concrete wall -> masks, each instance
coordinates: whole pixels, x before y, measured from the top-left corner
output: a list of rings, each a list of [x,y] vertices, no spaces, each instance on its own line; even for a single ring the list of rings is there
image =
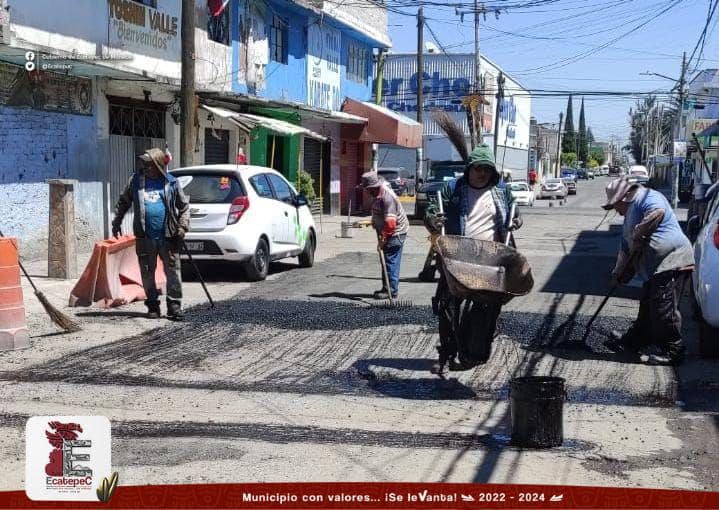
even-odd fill
[[[75,191],[76,227],[79,247],[85,248],[102,235],[102,216],[97,213],[102,210],[102,187],[98,170],[98,154],[96,142],[96,119],[92,117],[0,106],[0,214],[4,234],[21,238],[21,254],[27,258],[41,258],[46,257],[49,201],[47,179],[58,178],[78,179],[79,183]]]
[[[196,14],[198,27],[195,31],[195,50],[198,57],[195,63],[196,87],[200,90],[220,92],[228,92],[232,90],[233,73],[233,44],[238,38],[238,24],[231,21],[237,18],[237,10],[238,6],[236,1],[230,1],[227,8],[230,9],[230,30],[229,45],[216,42],[210,39],[206,29],[209,16],[207,10],[207,0],[196,0]]]

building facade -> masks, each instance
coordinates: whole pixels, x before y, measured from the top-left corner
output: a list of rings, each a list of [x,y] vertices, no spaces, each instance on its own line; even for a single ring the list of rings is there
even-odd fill
[[[0,0],[0,210],[5,218],[7,234],[21,238],[25,257],[44,256],[47,236],[48,178],[77,179],[75,190],[78,235],[83,248],[108,235],[113,205],[135,167],[137,154],[155,145],[179,154],[179,92],[181,72],[181,0]],[[276,167],[293,181],[302,169],[315,176],[317,193],[327,197],[326,211],[340,212],[343,174],[351,175],[348,186],[370,164],[368,142],[359,139],[368,120],[340,112],[346,96],[364,101],[371,98],[371,70],[373,49],[389,47],[386,10],[372,1],[355,1],[350,9],[332,1],[231,0],[218,4],[207,0],[196,0],[195,52],[196,56],[197,120],[192,164],[236,162],[242,151],[249,163]],[[179,166],[179,157],[170,166]]]
[[[528,92],[515,80],[489,59],[483,57],[481,65],[486,103],[482,109],[481,119],[484,142],[490,145],[494,143],[495,117],[499,115],[498,133],[497,164],[518,177],[525,178],[529,161],[531,98]],[[475,61],[474,54],[425,53],[423,76],[424,114],[424,154],[428,161],[459,160],[457,152],[431,116],[432,110],[441,110],[449,113],[462,127],[469,143],[469,125],[463,99],[474,90],[474,77]],[[417,77],[417,54],[388,54],[383,68],[382,93],[382,104],[391,110],[416,119],[418,82]],[[380,166],[416,168],[416,157],[411,151],[390,147],[381,149],[379,157]],[[498,76],[501,71],[504,77],[504,97],[498,106],[496,97]]]

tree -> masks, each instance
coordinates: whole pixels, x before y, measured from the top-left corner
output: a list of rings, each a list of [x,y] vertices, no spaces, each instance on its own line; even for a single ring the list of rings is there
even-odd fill
[[[593,160],[597,162],[598,165],[603,165],[606,160],[606,155],[602,149],[598,148],[594,148],[589,150],[589,160]]]
[[[569,95],[565,120],[564,133],[562,141],[562,153],[576,153],[576,135],[573,123],[572,95]]]
[[[601,164],[599,162],[594,159],[590,156],[590,157],[586,164],[587,168],[588,168],[592,169],[597,167]]]
[[[577,156],[579,161],[586,163],[588,159],[587,128],[586,128],[584,104],[584,98],[582,98],[580,111],[579,122],[579,128],[577,140]]]
[[[587,130],[587,142],[591,150],[592,143],[593,144],[596,140],[590,127],[588,127]]]
[[[567,153],[562,153],[561,158],[561,162],[563,166],[567,166],[572,167],[576,164],[577,160],[577,156],[576,153],[572,152],[565,152]]]

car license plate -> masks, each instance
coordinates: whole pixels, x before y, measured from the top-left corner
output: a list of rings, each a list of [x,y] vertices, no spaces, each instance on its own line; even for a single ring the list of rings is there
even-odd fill
[[[185,243],[188,250],[192,252],[203,252],[204,250],[204,242],[200,241],[186,241]]]

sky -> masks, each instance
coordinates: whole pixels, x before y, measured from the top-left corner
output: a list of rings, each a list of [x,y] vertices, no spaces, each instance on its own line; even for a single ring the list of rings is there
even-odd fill
[[[675,83],[667,79],[639,74],[647,71],[675,78],[680,76],[682,53],[691,54],[706,23],[710,3],[718,0],[556,0],[542,5],[511,9],[498,15],[489,14],[481,21],[480,52],[498,65],[527,89],[578,92],[574,97],[574,126],[578,126],[581,91],[669,91]],[[473,15],[465,15],[463,24],[451,3],[426,0],[423,14],[442,47],[449,53],[474,52],[474,30]],[[634,97],[585,97],[585,113],[588,125],[598,140],[609,141],[613,135],[625,143],[629,135],[628,110],[636,102]],[[416,17],[390,12],[389,27],[394,52],[416,52],[417,38]],[[695,58],[688,70],[719,67],[719,9],[708,28],[702,61]],[[558,122],[559,112],[566,111],[567,95],[553,97],[532,97],[532,114],[540,122]],[[388,0],[392,9],[416,15],[418,3],[407,0]],[[435,42],[431,32],[425,28],[425,41]],[[485,4],[495,6],[509,0],[494,0]],[[457,0],[466,6],[472,2]]]

